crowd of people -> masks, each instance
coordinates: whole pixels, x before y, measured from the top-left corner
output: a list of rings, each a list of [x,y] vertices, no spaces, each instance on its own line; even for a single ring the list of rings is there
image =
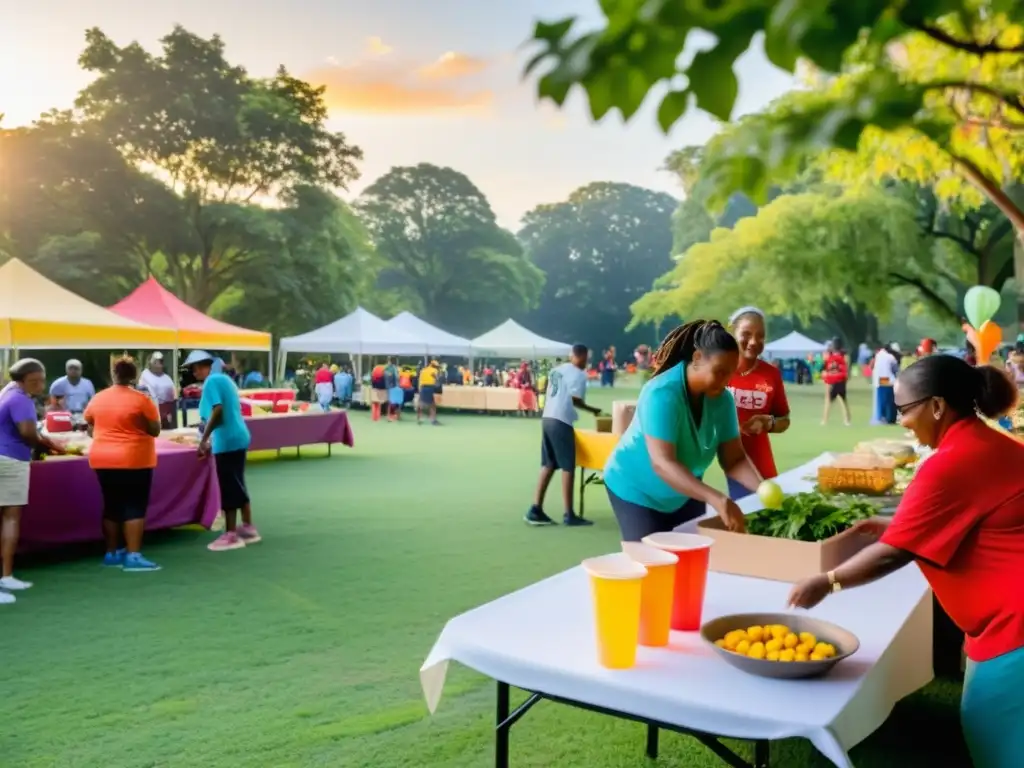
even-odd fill
[[[102,537],[106,544],[102,565],[128,572],[158,571],[161,567],[142,554],[143,535],[153,476],[158,460],[156,441],[166,423],[159,396],[169,393],[161,357],[153,356],[141,375],[134,359],[123,356],[112,363],[112,386],[98,392],[81,374],[81,364],[74,360],[67,362],[66,375],[52,383],[48,408],[76,409],[92,437],[87,458],[95,473],[103,500]],[[63,443],[40,430],[37,400],[46,393],[46,372],[42,363],[29,357],[16,362],[9,371],[10,382],[0,392],[0,598],[0,604],[15,603],[17,593],[33,585],[13,575],[23,507],[27,506],[31,479],[30,464],[35,455],[64,453]],[[198,349],[188,356],[183,367],[203,386],[199,407],[201,437],[197,451],[198,459],[216,461],[225,531],[207,546],[212,552],[228,551],[257,543],[262,539],[254,524],[245,474],[250,435],[243,417],[237,386],[227,374],[215,370],[216,357]]]

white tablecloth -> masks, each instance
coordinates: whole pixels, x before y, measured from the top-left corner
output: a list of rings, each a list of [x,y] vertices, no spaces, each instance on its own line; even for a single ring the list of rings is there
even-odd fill
[[[807,738],[838,767],[852,767],[847,751],[884,723],[895,703],[932,680],[932,596],[918,568],[912,565],[874,584],[829,596],[811,615],[838,623],[858,636],[862,646],[856,655],[838,665],[825,679],[785,682],[750,676],[728,665],[703,644],[697,633],[673,633],[669,649],[639,649],[637,667],[624,671],[606,670],[597,664],[590,589],[586,575],[579,566],[449,620],[421,669],[421,682],[431,713],[440,701],[449,661],[456,661],[485,675],[517,687],[712,734],[743,739]],[[783,610],[790,586],[786,583],[714,573],[709,575],[704,620],[732,613]],[[793,490],[813,468],[808,464],[782,477],[783,486]]]

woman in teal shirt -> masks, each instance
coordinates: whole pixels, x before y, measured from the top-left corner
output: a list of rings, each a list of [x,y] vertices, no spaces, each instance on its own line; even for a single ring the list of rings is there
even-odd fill
[[[762,479],[743,449],[734,401],[726,387],[739,362],[738,342],[718,321],[696,320],[673,330],[652,357],[651,377],[640,393],[635,416],[605,466],[604,481],[624,541],[638,541],[651,533],[670,531],[688,521],[703,516],[707,505],[712,505],[731,531],[745,531],[744,515],[728,495],[705,484],[702,476],[716,457],[727,476],[747,488],[756,489]]]

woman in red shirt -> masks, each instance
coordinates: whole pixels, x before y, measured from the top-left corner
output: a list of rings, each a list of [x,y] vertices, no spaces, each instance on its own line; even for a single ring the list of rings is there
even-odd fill
[[[895,384],[896,408],[902,425],[912,430],[921,443],[936,450],[917,472],[891,522],[864,524],[881,532],[881,538],[833,571],[811,578],[793,587],[790,604],[810,609],[831,592],[870,582],[915,561],[948,615],[966,635],[967,672],[961,707],[963,731],[976,768],[1016,768],[1024,757],[1024,580],[1021,576],[1024,541],[1024,444],[982,422],[977,412],[992,419],[1014,408],[1019,393],[1004,372],[987,366],[974,368],[954,356],[937,355],[921,359],[905,370]]]
[[[844,415],[844,422],[846,426],[851,426],[851,416],[847,394],[847,384],[849,376],[849,367],[841,339],[837,337],[833,340],[831,352],[825,357],[822,377],[826,387],[826,396],[822,421],[822,425],[827,425],[832,401],[840,400]]]
[[[778,475],[768,434],[785,432],[790,427],[790,410],[780,371],[774,366],[759,359],[765,346],[766,328],[764,312],[754,307],[745,307],[734,312],[730,319],[730,329],[740,348],[740,363],[729,383],[729,389],[735,399],[741,432],[741,441],[747,455],[763,478],[774,478]],[[738,500],[757,489],[747,489],[731,478],[728,482],[730,497]]]

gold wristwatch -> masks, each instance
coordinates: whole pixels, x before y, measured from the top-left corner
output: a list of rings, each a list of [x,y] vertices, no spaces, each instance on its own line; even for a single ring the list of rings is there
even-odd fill
[[[836,578],[836,574],[834,570],[828,571],[826,575],[830,586],[833,593],[838,592],[842,589],[842,585],[840,583]]]

